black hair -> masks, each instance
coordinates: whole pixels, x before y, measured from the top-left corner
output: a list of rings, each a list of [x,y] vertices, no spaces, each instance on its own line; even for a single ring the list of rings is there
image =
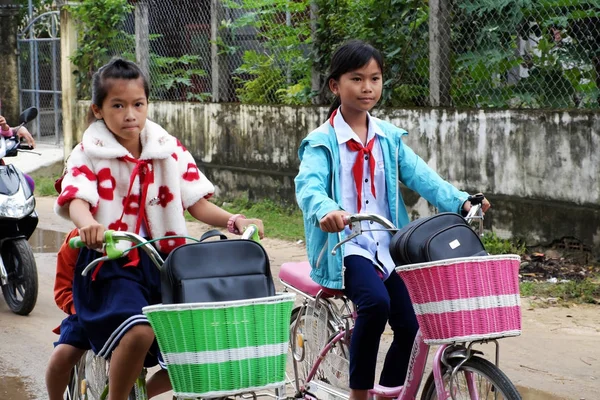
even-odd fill
[[[109,62],[101,67],[94,74],[92,78],[92,94],[91,98],[92,104],[100,108],[102,107],[103,103],[106,98],[109,88],[106,80],[113,79],[138,80],[141,77],[146,97],[148,100],[149,94],[149,83],[147,78],[138,65],[133,62],[120,58],[114,58]],[[96,119],[91,106],[88,115],[88,124],[92,124]]]
[[[354,39],[344,43],[336,50],[331,59],[330,72],[325,82],[325,87],[329,87],[329,83],[331,79],[338,80],[344,74],[361,68],[368,64],[372,58],[374,59],[383,73],[383,56],[379,51],[369,44],[363,41]],[[332,114],[341,104],[340,98],[336,97],[328,112],[328,119]]]

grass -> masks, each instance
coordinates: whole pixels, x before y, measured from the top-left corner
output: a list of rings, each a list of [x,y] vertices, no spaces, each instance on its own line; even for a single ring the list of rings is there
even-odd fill
[[[33,177],[36,185],[35,189],[35,193],[34,193],[36,197],[57,196],[58,194],[54,187],[55,182],[55,178],[45,177]]]
[[[579,303],[600,304],[600,282],[598,279],[588,278],[581,281],[572,281],[561,283],[537,282],[523,282],[520,284],[521,296],[526,297],[555,298],[560,303]]]
[[[521,256],[526,253],[526,248],[525,244],[520,242],[507,239],[502,239],[497,236],[495,232],[485,232],[482,238],[482,241],[484,245],[487,252],[493,255],[508,254],[516,254]]]
[[[240,213],[249,218],[257,218],[262,220],[265,228],[265,236],[271,238],[276,238],[291,241],[304,240],[304,229],[302,215],[298,208],[294,206],[283,206],[267,199],[256,202],[252,202],[245,199],[236,199],[231,201],[216,201],[217,204],[229,212],[235,214]],[[186,212],[186,219],[190,221],[195,219]]]

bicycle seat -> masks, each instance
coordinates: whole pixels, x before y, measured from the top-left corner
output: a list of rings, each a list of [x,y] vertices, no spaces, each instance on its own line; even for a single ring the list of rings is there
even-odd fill
[[[291,262],[282,264],[279,274],[280,280],[296,289],[313,297],[315,297],[322,291],[321,297],[325,298],[336,297],[343,297],[343,291],[326,288],[321,286],[312,280],[310,277],[311,265],[305,261],[303,262]]]

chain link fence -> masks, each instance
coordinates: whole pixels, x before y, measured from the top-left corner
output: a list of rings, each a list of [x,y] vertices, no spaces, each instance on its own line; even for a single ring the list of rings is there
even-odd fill
[[[460,106],[479,107],[544,108],[598,108],[600,99],[600,5],[598,1],[553,0],[537,1],[533,0],[511,1],[458,0],[453,5],[450,23],[452,28],[451,49],[452,63],[446,77],[451,81],[451,91],[453,103]]]
[[[191,0],[139,0],[132,4],[122,0],[127,6],[119,25],[119,35],[107,45],[106,57],[120,55],[139,62],[149,72],[153,100],[302,105],[329,101],[317,91],[323,86],[330,58],[337,45],[352,37],[366,40],[382,51],[386,60],[385,82],[382,105],[395,107],[432,106],[515,108],[598,108],[600,99],[600,4],[595,0],[440,0],[433,2],[418,0],[395,1],[365,0]],[[430,42],[430,32],[437,32],[435,39]]]

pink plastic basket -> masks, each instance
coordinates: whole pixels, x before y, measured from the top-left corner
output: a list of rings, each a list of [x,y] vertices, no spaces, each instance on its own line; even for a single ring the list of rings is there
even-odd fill
[[[397,267],[396,270],[404,281],[408,289],[424,340],[427,344],[438,344],[471,341],[521,335],[521,317],[518,273],[520,264],[520,257],[516,255],[491,256],[454,259]]]

